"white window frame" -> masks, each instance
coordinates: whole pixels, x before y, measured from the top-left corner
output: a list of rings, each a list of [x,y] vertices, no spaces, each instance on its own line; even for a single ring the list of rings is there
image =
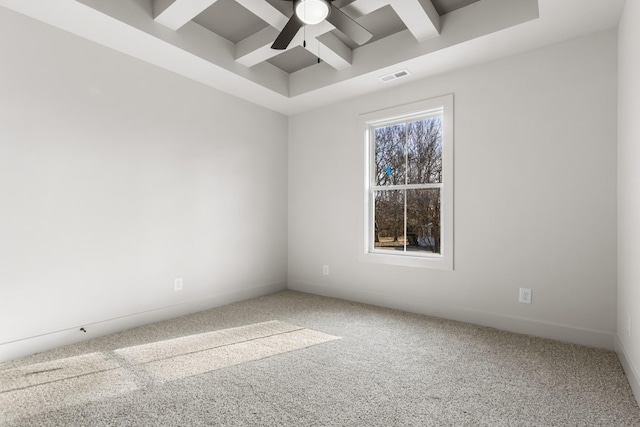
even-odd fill
[[[454,128],[453,93],[435,98],[364,114],[360,116],[361,128],[364,132],[365,184],[364,228],[361,240],[361,261],[404,266],[449,270],[453,270],[454,262],[453,234],[454,230],[453,200],[454,160],[453,146],[454,142],[453,132]],[[394,252],[374,248],[374,193],[376,189],[373,181],[375,164],[375,143],[372,130],[383,125],[391,125],[396,123],[428,116],[441,108],[442,111],[442,162],[443,166],[442,177],[442,183],[428,186],[441,188],[441,253]],[[385,189],[400,188],[393,186],[389,186]],[[401,187],[411,188],[411,185]]]

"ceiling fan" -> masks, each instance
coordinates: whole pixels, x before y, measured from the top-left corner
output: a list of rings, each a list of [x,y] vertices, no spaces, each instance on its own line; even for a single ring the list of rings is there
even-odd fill
[[[340,31],[359,45],[366,43],[373,35],[358,23],[332,4],[332,0],[286,0],[293,2],[294,13],[274,42],[271,48],[281,50],[286,49],[301,27],[305,25],[314,25],[326,20]]]

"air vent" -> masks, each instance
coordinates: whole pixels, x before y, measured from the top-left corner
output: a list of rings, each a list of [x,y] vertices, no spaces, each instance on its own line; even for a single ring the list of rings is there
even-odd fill
[[[410,75],[409,71],[405,69],[389,74],[380,77],[381,82],[387,82],[399,79]]]

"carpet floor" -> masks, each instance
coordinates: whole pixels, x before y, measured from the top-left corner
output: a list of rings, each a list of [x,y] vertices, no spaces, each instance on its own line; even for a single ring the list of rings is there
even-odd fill
[[[640,412],[615,352],[505,332],[499,330],[291,291],[282,292],[161,322],[0,364],[0,426],[640,426]]]

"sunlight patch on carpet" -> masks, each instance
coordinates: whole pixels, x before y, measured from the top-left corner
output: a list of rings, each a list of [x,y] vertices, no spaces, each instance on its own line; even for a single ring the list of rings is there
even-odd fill
[[[159,381],[169,381],[228,367],[335,340],[339,337],[277,321],[272,321],[184,337],[117,350],[117,354],[130,360],[135,363],[144,364],[146,371]]]

